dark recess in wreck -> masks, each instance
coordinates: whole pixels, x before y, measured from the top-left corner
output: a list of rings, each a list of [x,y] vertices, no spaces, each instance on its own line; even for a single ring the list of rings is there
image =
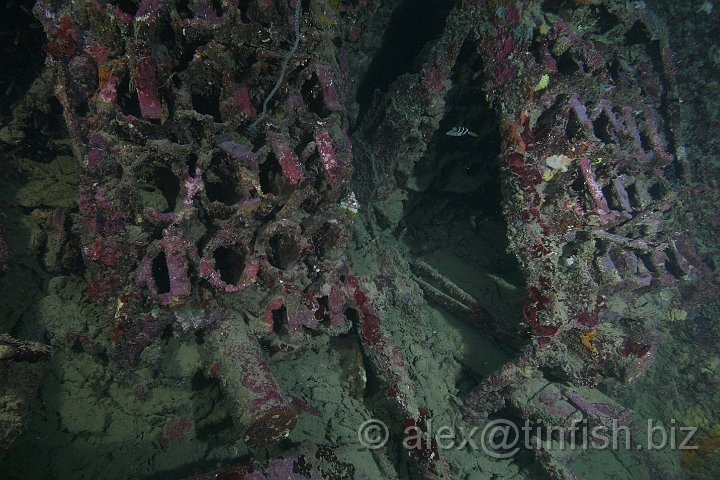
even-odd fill
[[[442,33],[446,18],[455,3],[449,0],[406,0],[397,7],[393,13],[387,31],[385,32],[382,46],[375,56],[368,70],[358,88],[356,100],[360,106],[358,118],[358,124],[369,107],[375,92],[387,92],[387,87],[395,81],[399,76],[416,70],[415,59],[419,58],[423,49]]]

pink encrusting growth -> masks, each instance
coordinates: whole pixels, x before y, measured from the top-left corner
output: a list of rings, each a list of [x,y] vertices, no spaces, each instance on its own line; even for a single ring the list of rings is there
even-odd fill
[[[270,136],[269,139],[274,153],[282,169],[282,171],[289,184],[298,184],[305,177],[305,170],[294,151],[285,143],[275,136]]]
[[[351,322],[345,315],[345,310],[348,304],[349,296],[342,285],[330,285],[326,284],[319,291],[312,288],[302,291],[291,286],[284,286],[279,296],[271,299],[266,305],[261,320],[262,329],[268,332],[280,330],[286,331],[290,342],[300,346],[303,342],[305,328],[316,332],[320,331],[335,334],[347,332],[351,327]],[[326,298],[327,302],[321,301]]]
[[[328,304],[330,312],[331,324],[335,327],[340,327],[346,324],[347,320],[344,314],[344,311],[347,300],[343,290],[336,285],[330,286],[330,291],[328,295]]]
[[[252,259],[248,260],[242,273],[241,279],[236,284],[228,284],[221,279],[221,274],[215,267],[215,259],[201,259],[199,267],[201,276],[208,279],[212,285],[228,293],[241,291],[250,286],[254,281],[259,270],[259,263],[257,259]]]
[[[580,169],[585,180],[588,189],[595,205],[596,211],[601,217],[605,217],[610,214],[610,210],[602,191],[591,168],[590,159],[584,158],[579,161]]]
[[[108,59],[110,54],[110,50],[101,45],[97,44],[92,44],[85,46],[84,50],[93,60],[97,65],[103,65]]]
[[[284,305],[284,300],[282,296],[273,300],[266,304],[261,320],[264,330],[268,333],[272,332],[274,328],[274,312],[280,310]]]
[[[249,94],[249,89],[247,84],[242,84],[234,93],[231,98],[231,104],[246,114],[249,118],[254,119],[257,117],[257,112],[254,106],[251,101]]]
[[[332,187],[335,185],[342,174],[342,169],[338,159],[337,154],[332,142],[329,131],[324,130],[317,130],[314,135],[320,157],[327,182]]]
[[[104,83],[102,83],[97,95],[99,99],[106,103],[113,104],[117,101],[117,88],[120,81],[120,77],[111,73],[108,73],[105,79]]]
[[[208,336],[208,340],[213,347],[211,351],[216,365],[214,372],[234,400],[233,407],[243,439],[248,446],[255,448],[264,447],[274,444],[287,435],[296,425],[298,412],[291,398],[282,393],[267,364],[265,356],[255,336],[247,327],[243,319],[236,315],[222,320]]]
[[[120,243],[108,238],[98,238],[91,244],[83,247],[83,253],[87,259],[96,262],[112,267],[117,266],[123,262],[135,251],[132,247],[126,244]]]
[[[356,306],[359,319],[359,332],[363,339],[363,343],[368,355],[372,356],[378,365],[382,365],[386,368],[385,373],[391,386],[390,389],[391,397],[395,397],[400,404],[407,408],[408,393],[414,391],[414,386],[405,368],[405,360],[402,352],[392,337],[381,327],[380,320],[372,303],[362,289],[360,277],[350,275],[347,279],[347,288]]]
[[[188,436],[193,432],[195,424],[191,416],[179,416],[171,419],[167,422],[160,436],[159,441],[162,448],[164,449],[168,448],[171,444]]]
[[[422,83],[427,92],[432,95],[437,94],[444,90],[445,86],[446,75],[444,73],[437,64],[433,63],[432,64],[426,65],[423,71],[423,76]]]
[[[199,167],[195,167],[195,173],[191,174],[187,169],[183,172],[183,181],[186,193],[184,201],[185,206],[190,206],[197,195],[204,190],[204,182],[202,178],[202,172]]]
[[[322,64],[318,63],[316,66],[315,71],[322,89],[324,102],[325,106],[331,111],[339,111],[342,109],[338,95],[335,87],[333,78],[330,71]]]
[[[164,304],[170,304],[178,301],[183,297],[190,295],[191,291],[191,285],[188,276],[188,252],[191,247],[187,243],[183,237],[166,232],[163,239],[151,246],[140,264],[138,271],[138,281],[147,287],[151,295]],[[163,260],[167,275],[168,291],[160,291],[158,280],[154,274],[154,263]]]
[[[316,322],[314,316],[314,310],[305,304],[304,298],[296,290],[289,286],[285,286],[280,297],[272,300],[266,305],[262,318],[262,323],[269,333],[276,328],[275,322],[278,322],[277,328],[282,329],[286,329],[287,334],[291,342],[300,342],[303,337],[303,325],[312,328],[316,328]]]
[[[134,79],[138,97],[141,113],[144,118],[154,119],[158,119],[162,117],[163,111],[162,103],[159,95],[155,69],[155,63],[151,56],[143,56],[140,60],[136,68]]]
[[[260,263],[258,259],[252,256],[247,239],[230,230],[224,230],[217,233],[209,242],[205,248],[203,257],[199,261],[198,268],[200,276],[206,279],[215,287],[227,293],[234,293],[244,290],[254,283],[260,269]],[[217,263],[216,255],[217,251],[230,251],[237,255],[242,261],[242,269],[239,273],[237,281],[225,280]],[[233,275],[237,272],[231,271],[227,275]]]
[[[285,304],[287,315],[287,324],[288,330],[291,336],[297,338],[304,327],[317,331],[318,322],[315,316],[315,312],[318,308],[317,302],[311,295],[309,298],[296,288],[285,286]]]

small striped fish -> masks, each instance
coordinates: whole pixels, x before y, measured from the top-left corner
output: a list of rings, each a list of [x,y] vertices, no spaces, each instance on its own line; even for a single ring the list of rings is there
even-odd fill
[[[478,135],[465,127],[461,126],[457,126],[446,132],[447,137],[448,136],[459,137],[463,136],[468,135],[472,137],[477,137]]]

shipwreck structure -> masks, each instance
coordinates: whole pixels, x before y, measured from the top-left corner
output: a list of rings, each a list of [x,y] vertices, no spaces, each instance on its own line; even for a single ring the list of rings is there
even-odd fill
[[[46,80],[61,105],[79,178],[77,205],[62,229],[79,244],[88,299],[106,307],[102,342],[116,365],[135,366],[146,348],[164,335],[202,335],[207,377],[216,380],[232,402],[233,427],[252,450],[278,444],[292,432],[301,413],[319,414],[281,388],[268,364],[275,355],[302,356],[311,337],[355,337],[377,385],[373,411],[384,416],[394,438],[409,426],[425,431],[436,410],[457,424],[480,425],[501,411],[552,426],[630,424],[633,412],[594,387],[610,378],[631,386],[651,367],[658,348],[655,327],[629,315],[627,305],[646,292],[679,292],[712,276],[712,270],[681,226],[677,205],[684,201],[693,166],[683,150],[683,126],[672,51],[662,24],[638,1],[429,1],[425,2],[292,0],[86,1],[38,0],[34,11],[47,34]],[[465,390],[461,405],[442,405],[427,389],[410,343],[430,351],[424,302],[452,314],[490,339],[508,358]],[[518,293],[505,311],[471,292],[426,259],[428,239],[459,218],[476,227],[483,214],[494,218],[501,227],[498,251],[507,246]],[[229,478],[289,478],[349,478],[356,472],[326,445],[304,446],[266,464],[225,471]],[[464,469],[431,438],[406,459],[389,452],[400,474],[455,479]],[[565,453],[539,449],[534,460],[551,479],[579,479]],[[378,273],[359,272],[353,249],[380,259]],[[671,478],[668,466],[648,456],[641,458],[653,478]],[[23,105],[3,138],[21,138]],[[0,267],[8,255],[0,236]]]

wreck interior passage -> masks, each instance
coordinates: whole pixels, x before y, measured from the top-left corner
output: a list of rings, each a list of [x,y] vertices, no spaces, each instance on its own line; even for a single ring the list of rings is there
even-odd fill
[[[428,147],[406,183],[409,187],[404,216],[395,234],[408,248],[408,258],[430,305],[443,310],[449,320],[469,342],[463,363],[476,373],[488,374],[515,354],[522,345],[522,306],[526,299],[524,280],[514,257],[507,253],[507,229],[503,215],[499,160],[501,136],[497,117],[488,103],[483,88],[483,61],[470,41],[461,50],[451,77],[452,87],[446,98],[446,114],[428,143]],[[437,284],[441,277],[445,285]]]

